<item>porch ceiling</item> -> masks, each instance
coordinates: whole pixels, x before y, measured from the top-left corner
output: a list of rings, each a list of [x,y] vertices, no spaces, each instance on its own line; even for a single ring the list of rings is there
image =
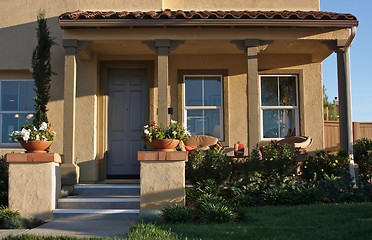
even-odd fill
[[[270,43],[266,49],[259,53],[263,55],[275,54],[276,55],[280,54],[284,55],[287,54],[312,55],[312,62],[319,62],[323,60],[333,52],[324,44],[320,41],[310,40],[295,40],[291,41],[287,40],[276,40]],[[236,45],[226,40],[187,40],[175,50],[170,53],[170,55],[177,54],[243,54],[242,50],[238,49]],[[89,45],[89,50],[101,55],[117,55],[150,54],[156,54],[140,41],[127,40],[125,41],[95,41]]]

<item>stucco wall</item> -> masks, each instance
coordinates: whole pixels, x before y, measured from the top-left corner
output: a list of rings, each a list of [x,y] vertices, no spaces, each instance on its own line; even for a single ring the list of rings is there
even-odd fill
[[[238,10],[260,10],[264,11],[277,10],[290,10],[295,11],[297,10],[316,11],[320,9],[319,0],[273,0],[267,1],[259,0],[261,1],[253,0],[206,0],[202,1],[198,0],[164,0],[164,8],[168,8],[174,10],[178,9],[189,10]]]

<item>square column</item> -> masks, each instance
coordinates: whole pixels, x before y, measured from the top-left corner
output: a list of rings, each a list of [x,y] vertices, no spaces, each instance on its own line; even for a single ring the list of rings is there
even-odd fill
[[[169,121],[168,116],[168,85],[169,81],[168,66],[168,58],[169,48],[171,45],[171,41],[167,39],[155,40],[155,47],[157,48],[158,66],[157,73],[158,71],[158,122],[164,126],[167,126]]]
[[[65,49],[65,61],[64,84],[64,110],[63,133],[63,144],[64,164],[62,168],[62,184],[67,185],[73,185],[78,183],[79,173],[78,166],[74,163],[75,159],[75,113],[76,91],[76,57],[78,42],[76,39],[63,39],[63,45]]]
[[[259,89],[258,66],[258,46],[260,45],[260,41],[256,39],[245,39],[245,45],[247,60],[247,84],[248,88],[247,93],[248,104],[247,102],[248,110],[248,143],[249,153],[253,150],[260,141],[261,136],[260,111],[260,102],[259,95],[260,87]]]

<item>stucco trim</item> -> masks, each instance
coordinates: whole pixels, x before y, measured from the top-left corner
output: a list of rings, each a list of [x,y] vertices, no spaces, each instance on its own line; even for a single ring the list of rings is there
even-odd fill
[[[216,27],[229,27],[233,26],[248,27],[333,27],[348,28],[359,25],[357,20],[305,20],[283,19],[140,19],[142,20],[134,19],[87,19],[70,20],[60,19],[59,23],[62,29],[71,28],[90,28],[101,27],[105,28],[116,27],[185,27],[195,26]]]
[[[183,124],[184,118],[184,113],[183,109],[184,103],[184,75],[221,75],[223,79],[222,82],[222,86],[223,90],[222,94],[223,100],[223,139],[222,144],[229,146],[229,118],[228,93],[229,95],[228,86],[228,69],[178,69],[177,77],[178,81],[178,109],[177,113],[178,113],[177,117],[179,122]]]

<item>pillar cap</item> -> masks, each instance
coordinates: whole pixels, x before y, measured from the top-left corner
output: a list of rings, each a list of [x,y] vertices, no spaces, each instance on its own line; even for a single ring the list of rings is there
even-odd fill
[[[7,154],[6,155],[6,161],[9,163],[47,163],[49,162],[62,163],[60,154],[54,153],[9,153]]]

